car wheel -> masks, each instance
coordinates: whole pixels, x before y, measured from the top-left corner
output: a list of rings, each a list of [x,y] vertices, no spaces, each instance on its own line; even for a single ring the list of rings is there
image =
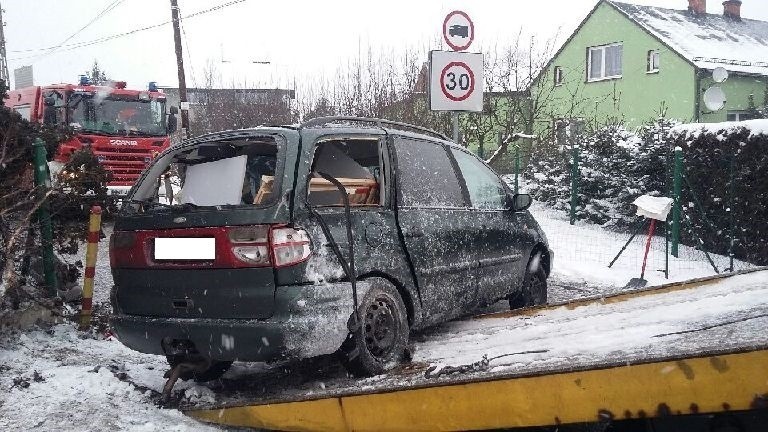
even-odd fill
[[[206,370],[197,372],[188,371],[181,374],[179,378],[186,381],[192,379],[197,382],[205,382],[215,380],[219,378],[230,368],[233,363],[232,361],[220,361],[212,360],[210,365]],[[171,368],[172,369],[181,363],[185,361],[185,356],[181,355],[168,355],[166,358]]]
[[[409,330],[406,307],[401,297],[395,288],[384,281],[373,285],[361,300],[358,307],[361,322],[357,329],[348,336],[340,350],[342,363],[353,376],[371,376],[381,374],[400,363],[404,356],[408,341]]]
[[[546,304],[547,300],[547,278],[546,273],[540,265],[534,271],[529,264],[526,270],[522,288],[515,293],[510,295],[509,300],[510,309],[515,309]]]

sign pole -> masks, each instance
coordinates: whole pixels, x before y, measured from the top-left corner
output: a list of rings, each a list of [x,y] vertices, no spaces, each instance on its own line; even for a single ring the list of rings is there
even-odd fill
[[[458,144],[459,144],[459,113],[455,111],[453,112],[452,113],[452,123],[453,137],[453,141]]]

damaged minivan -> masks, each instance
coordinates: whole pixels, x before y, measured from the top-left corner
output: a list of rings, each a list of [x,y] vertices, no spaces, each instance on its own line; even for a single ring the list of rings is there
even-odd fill
[[[351,373],[362,376],[380,374],[402,361],[406,352],[410,332],[453,319],[505,298],[513,309],[545,303],[553,255],[542,230],[527,210],[531,202],[529,195],[516,194],[479,158],[436,132],[410,125],[374,119],[336,117],[311,120],[299,126],[267,127],[216,133],[192,139],[159,155],[129,193],[118,216],[110,242],[110,258],[114,281],[112,326],[120,341],[134,350],[166,356],[171,366],[196,363],[184,377],[203,381],[220,377],[234,361],[275,361],[336,353]]]

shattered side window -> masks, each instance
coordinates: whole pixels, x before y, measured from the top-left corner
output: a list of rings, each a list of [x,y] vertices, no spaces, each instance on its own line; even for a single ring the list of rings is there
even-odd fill
[[[323,142],[317,145],[308,186],[308,200],[312,206],[343,206],[343,197],[335,185],[316,173],[323,173],[334,178],[343,185],[346,192],[348,201],[351,206],[378,206],[381,202],[380,192],[381,188],[381,169],[379,157],[379,139],[339,139]]]
[[[394,142],[397,155],[397,171],[399,204],[403,206],[416,207],[465,207],[466,205],[462,196],[461,188],[452,164],[444,147],[440,144],[427,141],[396,137]]]

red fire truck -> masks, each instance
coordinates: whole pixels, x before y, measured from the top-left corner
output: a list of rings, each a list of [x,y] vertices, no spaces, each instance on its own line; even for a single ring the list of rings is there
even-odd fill
[[[66,124],[74,128],[75,136],[70,140],[62,143],[50,165],[52,176],[59,172],[72,153],[84,146],[90,146],[97,158],[112,175],[112,180],[108,185],[110,194],[123,195],[127,192],[151,160],[170,145],[169,134],[174,132],[176,120],[166,121],[166,96],[151,82],[147,90],[127,90],[125,82],[113,82],[108,85],[92,85],[85,77],[81,77],[79,84],[57,84],[46,86],[36,86],[10,91],[4,104],[28,120],[51,125]]]

